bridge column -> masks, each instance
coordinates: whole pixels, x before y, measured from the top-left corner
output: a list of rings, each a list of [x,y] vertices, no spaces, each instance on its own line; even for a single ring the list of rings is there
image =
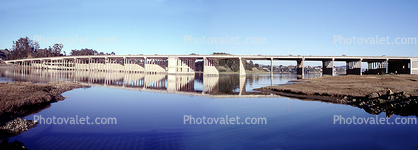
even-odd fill
[[[173,56],[169,56],[168,61],[168,68],[167,66],[168,70],[168,74],[177,74],[178,58]]]
[[[304,67],[303,62],[304,64],[304,58],[303,58],[299,60],[297,60],[297,67],[296,65],[297,73],[297,79],[303,79],[304,77]]]
[[[126,65],[126,60],[127,62],[126,57],[123,57],[123,61],[124,71],[122,72],[126,73],[127,72]]]
[[[346,61],[346,75],[362,75],[361,66],[361,64],[362,60],[358,60],[360,61]]]
[[[78,68],[79,64],[78,61],[80,61],[76,58],[74,58],[74,69],[76,70],[80,69]]]
[[[273,68],[274,70],[273,65],[273,58],[271,58],[271,64],[270,62],[271,68],[271,75],[270,73],[271,86],[273,86],[273,72],[274,72]]]
[[[273,58],[271,58],[270,68],[271,70],[270,69],[271,75],[272,77],[273,75],[273,70],[274,72],[273,67]]]
[[[327,60],[323,60],[322,63],[322,76],[329,75],[334,76],[334,59],[333,57],[331,61]]]
[[[208,58],[205,57],[203,58],[204,62],[203,74],[206,75],[219,75],[219,73],[215,66],[214,65],[214,61],[216,60]]]
[[[418,74],[418,58],[411,58],[410,61],[410,74]]]
[[[105,59],[104,64],[105,62],[104,68],[104,72],[108,72],[109,68],[109,64],[108,66],[109,62],[109,60],[106,56]]]
[[[240,58],[242,57],[239,57],[239,75],[241,76],[245,76],[246,74],[246,73],[243,61],[247,61],[243,59]]]
[[[177,63],[175,64],[177,68],[176,69],[176,73],[179,74],[194,74],[195,72],[195,59],[187,58],[175,58],[177,59]]]
[[[90,65],[92,65],[92,61],[90,57],[88,59],[88,70],[91,71],[92,70],[92,66]]]
[[[144,57],[144,72],[146,75],[149,70],[149,66],[147,57]],[[146,87],[145,85],[144,87]]]

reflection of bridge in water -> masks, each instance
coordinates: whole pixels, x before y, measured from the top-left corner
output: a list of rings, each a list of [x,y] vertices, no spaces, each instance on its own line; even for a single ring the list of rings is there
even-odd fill
[[[215,97],[221,98],[234,97],[278,97],[275,95],[257,92],[247,92],[245,85],[246,80],[257,80],[264,77],[262,76],[258,77],[248,76],[207,76],[200,73],[195,74],[179,75],[133,73],[117,72],[84,71],[45,70],[44,69],[24,69],[15,67],[17,68],[8,68],[0,69],[0,73],[2,77],[7,77],[12,78],[17,81],[31,81],[38,82],[61,81],[71,81],[89,85],[123,89],[144,91],[168,93]],[[263,76],[266,78],[274,79],[269,76]],[[290,73],[288,77],[290,78]]]

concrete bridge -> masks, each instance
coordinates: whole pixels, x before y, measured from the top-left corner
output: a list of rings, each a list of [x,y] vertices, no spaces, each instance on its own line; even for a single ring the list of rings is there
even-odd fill
[[[377,56],[300,56],[260,55],[93,55],[89,56],[72,56],[58,57],[36,58],[4,61],[8,64],[15,64],[25,67],[46,69],[69,70],[80,70],[106,72],[122,72],[135,73],[158,74],[194,74],[196,70],[195,61],[200,60],[204,61],[203,75],[220,75],[215,66],[215,61],[222,59],[235,59],[239,60],[239,75],[246,75],[245,69],[243,61],[250,60],[269,60],[271,63],[271,70],[273,70],[273,61],[285,60],[286,61],[297,61],[297,74],[298,78],[304,78],[304,61],[322,61],[323,75],[334,75],[334,61],[341,61],[346,62],[346,74],[351,75],[362,75],[361,66],[361,62],[368,62],[368,73],[387,73],[410,74],[418,74],[418,57],[399,57]]]

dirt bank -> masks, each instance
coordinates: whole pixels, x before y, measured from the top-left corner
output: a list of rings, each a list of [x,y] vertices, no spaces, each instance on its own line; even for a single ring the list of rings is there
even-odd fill
[[[350,75],[346,76],[334,76],[314,78],[303,79],[294,84],[289,84],[274,86],[263,87],[256,90],[268,90],[289,93],[308,95],[314,95],[336,97],[342,97],[346,96],[357,97],[365,97],[373,93],[387,94],[388,89],[395,93],[405,91],[407,94],[418,95],[418,75],[365,75],[361,76],[355,75]]]
[[[33,83],[29,82],[5,82],[0,84],[0,133],[2,136],[1,138],[5,138],[4,136],[13,136],[25,131],[37,124],[32,121],[26,120],[19,118],[30,114],[35,113],[45,108],[49,107],[50,103],[59,101],[65,99],[61,94],[66,91],[74,89],[83,87],[83,85],[77,83],[65,82],[34,83]]]
[[[25,107],[30,107],[34,105],[38,105],[44,103],[49,103],[59,101],[65,98],[60,94],[66,91],[82,87],[82,85],[76,83],[68,82],[51,82],[44,84],[40,83],[36,84],[29,82],[5,82],[0,84],[0,115],[7,113],[25,113]]]
[[[393,114],[404,116],[414,115],[418,117],[418,75],[364,75],[362,76],[333,76],[316,78],[312,78],[300,80],[293,84],[289,84],[274,86],[263,87],[255,90],[265,92],[269,92],[288,97],[295,97],[301,99],[317,100],[339,104],[344,104],[358,107],[363,109],[370,114],[379,114],[383,112],[389,117]]]

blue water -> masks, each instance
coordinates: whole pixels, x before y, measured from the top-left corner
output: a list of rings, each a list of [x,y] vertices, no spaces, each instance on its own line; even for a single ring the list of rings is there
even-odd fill
[[[93,118],[100,117],[113,117],[117,118],[117,124],[72,124],[39,124],[35,127],[17,136],[10,138],[11,141],[16,140],[23,142],[28,149],[167,149],[418,149],[418,129],[416,124],[405,125],[361,124],[334,124],[334,115],[340,115],[344,117],[373,117],[386,118],[385,112],[374,116],[359,108],[345,105],[328,103],[316,101],[307,101],[282,97],[256,98],[216,98],[204,96],[120,89],[111,87],[94,86],[90,88],[82,88],[69,91],[62,94],[66,99],[52,104],[50,107],[38,113],[25,117],[25,119],[33,120],[35,115],[45,117],[87,117]],[[184,115],[195,117],[234,117],[239,116],[242,122],[247,117],[265,117],[268,124],[194,124],[184,123]],[[252,92],[253,88],[268,86],[271,81],[268,75],[256,75],[261,77],[257,80],[250,80],[248,76],[245,84],[247,92]],[[282,79],[274,78],[273,84],[281,84],[293,79],[293,77]],[[195,91],[202,91],[202,83],[194,80]],[[393,121],[397,117],[408,118],[394,115],[388,120]]]

